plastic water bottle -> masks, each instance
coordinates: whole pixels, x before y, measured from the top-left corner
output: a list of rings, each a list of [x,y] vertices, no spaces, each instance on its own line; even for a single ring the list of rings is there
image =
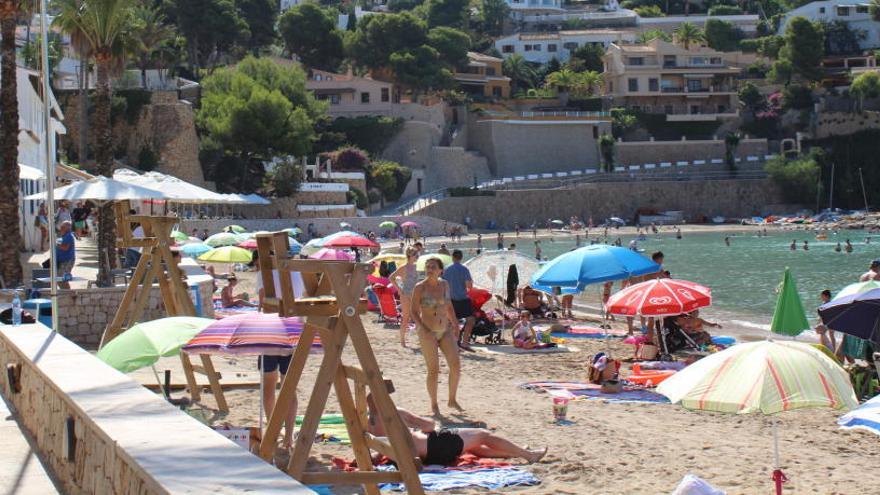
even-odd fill
[[[22,322],[22,303],[17,291],[15,291],[14,296],[12,302],[12,322],[13,326],[20,326]]]

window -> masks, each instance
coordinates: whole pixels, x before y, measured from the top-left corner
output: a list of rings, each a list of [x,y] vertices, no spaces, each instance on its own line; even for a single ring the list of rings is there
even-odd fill
[[[368,92],[361,92],[361,103],[364,104],[369,104],[370,102],[370,93]]]
[[[528,52],[531,51],[532,51],[532,45],[527,44],[525,45],[524,46],[524,51]]]
[[[701,80],[690,79],[687,82],[688,91],[692,92],[697,91],[697,92],[702,90]]]
[[[548,44],[547,49],[548,52],[556,52],[557,50],[557,44]]]
[[[663,61],[664,67],[674,67],[677,65],[676,62],[676,56],[674,55],[664,55],[664,59]]]
[[[542,45],[538,44],[534,44],[536,45],[533,45],[533,50],[536,51],[541,51],[542,49]]]
[[[563,48],[569,50],[576,50],[579,46],[577,42],[567,42],[563,44]]]
[[[649,81],[649,91],[650,91],[654,92],[659,91],[659,83],[658,79],[654,78],[650,78]]]
[[[673,107],[672,105],[665,105],[664,108],[664,113],[669,114],[674,114]]]
[[[502,53],[514,53],[514,47],[515,46],[507,44],[509,45],[502,45]]]
[[[825,14],[826,12],[826,11],[825,7],[820,7],[819,9],[819,13],[821,14]]]
[[[696,105],[691,105],[690,110],[690,114],[695,115],[702,114],[700,106]]]
[[[336,105],[340,104],[340,95],[336,94],[332,94],[330,95],[329,96],[329,100],[331,104],[332,105]]]
[[[629,57],[628,59],[629,65],[636,66],[640,66],[644,65],[644,58],[642,57]]]
[[[631,105],[631,110],[635,112],[639,112],[641,111],[641,107],[638,105]]]
[[[717,107],[717,113],[722,114],[726,113],[727,109],[728,108],[724,105],[719,104]]]
[[[638,92],[639,90],[638,79],[634,78],[629,78],[628,81],[628,91],[631,92]]]
[[[498,86],[493,86],[492,89],[492,93],[493,97],[497,98],[501,98],[502,96],[502,88]]]
[[[838,6],[837,9],[837,16],[848,16],[849,14],[849,7],[842,6]]]
[[[486,67],[486,75],[489,76],[496,76],[496,71],[494,67]]]
[[[869,7],[864,5],[860,5],[856,6],[856,13],[861,14],[865,14],[869,13]]]
[[[712,57],[710,60],[710,64],[715,65],[721,65],[722,61],[720,57]]]
[[[390,94],[389,88],[381,88],[381,101],[384,102],[389,102],[390,98]]]
[[[709,61],[708,57],[691,57],[690,60],[691,65],[706,65]]]

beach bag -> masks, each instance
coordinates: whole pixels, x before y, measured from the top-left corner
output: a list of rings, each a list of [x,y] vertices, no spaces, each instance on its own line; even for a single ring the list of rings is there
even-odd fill
[[[644,343],[638,347],[636,351],[636,359],[639,360],[650,361],[655,360],[659,352],[657,345],[650,343]]]
[[[591,383],[598,384],[602,384],[603,382],[616,379],[620,366],[620,362],[612,359],[608,354],[601,352],[595,355],[590,359],[590,363],[588,367],[588,379]]]

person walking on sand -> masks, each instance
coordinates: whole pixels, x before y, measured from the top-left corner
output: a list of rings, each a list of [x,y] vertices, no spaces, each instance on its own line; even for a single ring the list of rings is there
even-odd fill
[[[391,283],[396,287],[400,296],[401,310],[400,341],[400,346],[407,348],[406,337],[409,329],[409,325],[412,318],[412,300],[413,292],[418,281],[418,275],[416,264],[419,255],[417,249],[410,247],[405,250],[407,263],[400,267],[393,273],[390,276]]]
[[[450,298],[450,287],[446,280],[440,278],[443,272],[443,264],[438,258],[429,258],[425,264],[426,278],[415,285],[412,298],[412,317],[416,324],[422,353],[427,368],[426,385],[432,412],[436,416],[440,415],[437,395],[439,382],[439,352],[443,353],[449,369],[449,387],[448,406],[458,410],[463,410],[456,400],[461,371],[460,356],[456,341],[454,328],[456,319],[455,311]]]
[[[463,254],[461,250],[456,249],[452,253],[453,264],[445,269],[442,276],[449,285],[451,302],[457,319],[465,321],[462,331],[456,333],[460,347],[467,351],[472,351],[469,344],[471,334],[475,321],[473,314],[473,306],[468,294],[473,285],[471,273],[462,263]]]
[[[837,344],[835,332],[826,326],[820,315],[820,324],[815,327],[816,332],[820,338],[820,343],[833,352],[837,349]],[[831,291],[826,289],[821,292],[820,297],[821,302],[820,306],[830,302],[832,298]]]

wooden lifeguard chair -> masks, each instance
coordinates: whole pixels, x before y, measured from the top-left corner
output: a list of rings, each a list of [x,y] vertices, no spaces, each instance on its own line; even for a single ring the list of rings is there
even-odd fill
[[[362,484],[367,494],[379,495],[378,483],[403,482],[409,494],[424,494],[417,472],[421,470],[421,462],[414,451],[411,435],[402,422],[388,390],[390,383],[384,380],[360,317],[367,306],[360,299],[372,268],[369,264],[336,261],[291,259],[288,255],[288,235],[284,232],[257,234],[259,265],[264,287],[264,312],[278,312],[280,316],[306,316],[303,333],[293,355],[260,445],[260,456],[267,461],[272,459],[282,424],[288,415],[291,401],[294,396],[316,335],[320,336],[324,352],[320,368],[287,469],[291,476],[306,484]],[[332,386],[335,390],[350,438],[359,472],[305,472],[306,465],[324,409]],[[367,432],[367,388],[371,394],[387,434],[387,439],[376,437]],[[398,471],[376,471],[372,462],[370,448],[396,461]],[[343,348],[350,337],[361,368],[344,365],[341,359]],[[305,297],[295,298],[290,272],[300,272],[305,286]],[[273,270],[277,270],[281,294],[276,294]],[[348,380],[355,382],[354,397]]]
[[[162,301],[168,316],[196,316],[196,310],[171,249],[174,242],[171,238],[172,229],[178,221],[178,217],[129,215],[130,205],[128,201],[114,202],[117,238],[117,246],[125,248],[142,248],[142,253],[116,314],[103,333],[100,344],[100,348],[133,325],[142,317],[154,284],[158,280]],[[200,389],[195,378],[195,373],[204,374],[207,378],[219,410],[223,412],[229,411],[219,380],[221,376],[214,368],[210,355],[200,355],[202,366],[193,365],[188,354],[181,352],[180,357],[192,401],[199,401],[201,396]],[[143,237],[132,236],[133,224],[140,224],[145,232]]]

